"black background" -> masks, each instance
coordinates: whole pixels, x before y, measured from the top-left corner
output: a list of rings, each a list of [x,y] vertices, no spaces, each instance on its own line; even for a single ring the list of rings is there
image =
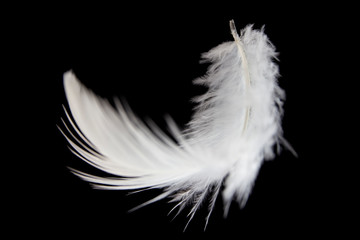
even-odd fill
[[[14,27],[9,27],[14,38],[9,41],[11,56],[8,61],[16,66],[10,73],[19,79],[22,89],[34,97],[25,99],[25,108],[31,111],[22,114],[22,125],[34,131],[23,138],[31,150],[30,157],[24,163],[26,180],[14,191],[21,196],[16,198],[15,203],[20,211],[12,220],[15,224],[24,223],[26,231],[52,236],[95,236],[112,239],[124,238],[128,234],[150,237],[162,235],[186,237],[197,233],[209,236],[280,236],[291,238],[298,236],[320,235],[340,230],[332,227],[342,221],[338,216],[337,204],[333,204],[339,197],[339,184],[334,175],[326,169],[338,155],[332,150],[331,157],[323,154],[330,149],[340,149],[335,140],[340,131],[336,126],[337,118],[328,118],[329,113],[342,107],[338,104],[336,65],[333,61],[331,32],[339,27],[330,14],[319,14],[327,11],[325,5],[320,8],[310,5],[272,6],[232,3],[206,6],[184,5],[143,4],[106,6],[90,5],[46,6],[35,11],[25,11]],[[157,190],[130,195],[126,192],[96,190],[70,173],[67,166],[90,169],[72,154],[67,147],[67,143],[56,127],[62,125],[61,118],[66,117],[61,105],[66,105],[62,82],[63,73],[71,69],[86,86],[104,98],[124,97],[139,117],[151,117],[160,127],[165,128],[163,117],[167,112],[182,127],[190,120],[193,105],[189,99],[204,92],[204,88],[192,85],[192,80],[206,72],[207,64],[199,64],[200,55],[223,42],[232,40],[228,24],[231,19],[235,20],[238,30],[251,23],[257,29],[265,24],[265,32],[280,53],[279,58],[280,73],[279,84],[286,91],[285,114],[283,120],[284,135],[298,153],[299,159],[292,156],[290,152],[284,151],[272,161],[264,162],[246,207],[240,210],[234,202],[227,218],[223,218],[222,200],[219,196],[205,233],[204,231],[206,209],[204,205],[183,234],[187,220],[185,212],[173,220],[174,214],[166,215],[174,205],[164,200],[131,213],[126,211],[162,192]]]

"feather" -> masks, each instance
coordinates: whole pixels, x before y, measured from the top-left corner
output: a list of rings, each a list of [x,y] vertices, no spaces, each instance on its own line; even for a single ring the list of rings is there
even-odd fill
[[[205,76],[198,78],[193,83],[208,86],[208,92],[194,99],[197,104],[193,117],[183,132],[169,116],[166,120],[173,138],[166,134],[153,123],[145,124],[128,107],[123,105],[119,100],[115,100],[115,107],[105,100],[97,96],[79,82],[71,71],[64,73],[64,86],[70,112],[65,111],[72,130],[64,123],[67,133],[63,132],[71,147],[72,152],[91,165],[115,177],[102,177],[72,169],[76,175],[102,189],[135,190],[159,188],[163,189],[163,193],[135,208],[136,209],[170,196],[172,202],[177,202],[172,211],[177,208],[181,211],[190,204],[189,222],[204,201],[210,197],[209,213],[206,219],[206,225],[220,191],[224,201],[224,215],[228,213],[230,204],[234,198],[243,207],[247,200],[259,170],[264,159],[274,159],[274,146],[281,143],[292,151],[291,147],[282,136],[281,120],[283,112],[282,107],[285,93],[277,84],[278,67],[273,61],[277,54],[274,47],[264,33],[264,29],[254,30],[250,24],[238,35],[233,21],[229,22],[234,41],[224,43],[203,54],[203,61],[211,63]]]

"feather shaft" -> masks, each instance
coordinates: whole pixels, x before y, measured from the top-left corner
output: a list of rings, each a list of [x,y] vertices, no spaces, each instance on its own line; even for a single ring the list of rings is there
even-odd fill
[[[230,23],[230,27],[232,35],[235,41],[242,60],[242,65],[245,77],[245,82],[246,88],[250,89],[251,81],[248,63],[244,49],[240,38],[237,32],[234,20],[231,20]],[[250,107],[246,107],[245,119],[244,122],[243,131],[244,133],[247,128],[247,127],[250,115],[250,111],[251,111]]]

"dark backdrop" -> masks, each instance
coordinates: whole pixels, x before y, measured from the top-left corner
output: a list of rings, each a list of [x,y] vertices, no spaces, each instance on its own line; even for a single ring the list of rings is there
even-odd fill
[[[24,209],[14,221],[24,222],[33,232],[53,236],[63,235],[96,236],[113,239],[122,238],[131,233],[137,236],[189,236],[196,232],[209,236],[213,235],[238,237],[247,236],[284,236],[290,239],[294,237],[335,230],[328,226],[340,220],[335,217],[334,205],[329,203],[330,197],[323,197],[328,188],[337,188],[333,181],[328,179],[329,173],[324,170],[323,166],[330,163],[323,153],[332,148],[332,139],[337,132],[333,122],[324,121],[325,116],[336,104],[331,98],[336,80],[335,74],[324,76],[324,72],[333,71],[334,64],[329,63],[331,42],[327,41],[331,29],[336,28],[327,15],[318,15],[319,9],[301,5],[282,6],[248,5],[241,3],[211,5],[211,10],[193,5],[159,5],[139,3],[139,6],[107,6],[87,5],[49,6],[43,10],[31,11],[18,22],[19,30],[10,29],[18,34],[14,48],[22,53],[21,57],[11,59],[16,63],[24,63],[24,73],[31,76],[31,85],[39,90],[40,94],[34,94],[37,102],[25,102],[34,107],[47,118],[35,119],[33,112],[25,115],[41,124],[47,135],[38,142],[32,139],[41,133],[37,130],[26,138],[34,145],[35,160],[27,161],[32,179],[24,182],[30,192],[22,193],[21,199],[27,199]],[[207,64],[199,64],[200,54],[225,41],[232,41],[228,24],[231,19],[235,20],[238,30],[252,23],[256,29],[265,25],[265,32],[280,54],[279,59],[280,73],[279,84],[286,91],[285,114],[283,120],[284,135],[298,153],[299,158],[295,158],[290,152],[284,151],[272,161],[264,162],[246,207],[242,210],[234,203],[227,218],[223,218],[222,201],[219,197],[205,233],[203,232],[207,207],[202,208],[190,224],[186,232],[181,233],[187,222],[186,213],[181,214],[172,221],[174,214],[166,215],[174,205],[164,200],[132,213],[126,211],[161,192],[157,190],[130,195],[126,192],[96,190],[70,173],[67,167],[89,168],[69,151],[66,141],[58,130],[57,125],[62,126],[61,118],[65,117],[62,104],[66,105],[62,82],[62,73],[72,69],[80,80],[97,94],[105,98],[121,97],[126,99],[138,116],[151,118],[161,127],[165,129],[163,118],[166,113],[170,114],[181,127],[190,120],[193,105],[189,99],[204,92],[204,88],[192,85],[192,80],[206,72]],[[330,127],[336,132],[326,136]],[[22,74],[18,68],[16,74]]]

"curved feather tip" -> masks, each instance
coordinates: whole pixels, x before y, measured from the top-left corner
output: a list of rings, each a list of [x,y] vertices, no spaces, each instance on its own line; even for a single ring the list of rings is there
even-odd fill
[[[71,71],[64,73],[64,86],[71,114],[66,112],[72,130],[64,123],[68,133],[64,134],[69,143],[74,154],[89,164],[116,177],[100,177],[76,170],[72,171],[81,178],[94,184],[97,188],[127,190],[159,188],[163,189],[163,193],[156,198],[142,204],[138,208],[170,196],[177,203],[173,210],[177,208],[179,213],[186,205],[190,205],[189,222],[201,204],[208,198],[209,204],[209,213],[206,219],[207,223],[220,190],[224,201],[224,214],[227,214],[231,202],[234,198],[241,206],[245,205],[263,160],[275,158],[274,145],[282,142],[287,147],[292,149],[282,136],[281,120],[283,112],[282,107],[285,95],[283,90],[277,85],[278,67],[273,61],[276,55],[275,49],[262,30],[255,30],[249,25],[238,35],[233,21],[230,21],[230,28],[235,41],[223,43],[202,55],[203,59],[211,63],[206,75],[195,80],[194,83],[207,86],[209,91],[193,100],[198,103],[191,121],[182,132],[171,119],[167,119],[173,138],[169,137],[154,124],[144,124],[130,109],[124,107],[117,99],[115,108],[82,85]]]

